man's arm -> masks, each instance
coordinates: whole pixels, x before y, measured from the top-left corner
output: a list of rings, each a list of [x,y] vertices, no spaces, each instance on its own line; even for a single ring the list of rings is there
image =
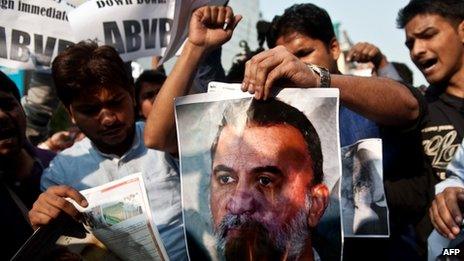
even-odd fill
[[[331,74],[331,86],[340,89],[340,98],[343,104],[362,115],[382,125],[408,125],[419,117],[419,103],[408,88],[400,83],[386,78],[374,77],[361,77],[338,75]],[[305,88],[317,87],[320,80],[318,76],[305,64],[292,54],[283,46],[278,46],[270,50],[260,53],[247,62],[245,72],[245,77],[242,86],[242,90],[255,94],[255,99],[268,98],[271,88],[277,80],[285,80],[282,86]]]
[[[435,228],[441,235],[450,239],[454,239],[460,232],[463,219],[462,209],[464,206],[464,143],[460,145],[460,146],[452,162],[448,165],[447,172],[447,179],[441,182],[435,186],[436,192],[436,196],[429,210],[429,215]]]
[[[408,125],[415,121],[419,116],[419,104],[417,100],[408,88],[399,82],[387,78],[375,77],[361,77],[338,75],[332,75],[332,86],[339,89],[341,102],[346,106],[356,112],[382,125],[393,126]]]
[[[228,7],[207,6],[195,10],[190,21],[189,37],[180,56],[177,61],[171,73],[167,78],[155,100],[152,110],[148,116],[145,129],[144,140],[147,147],[156,149],[172,153],[177,153],[177,138],[175,129],[174,98],[188,94],[195,73],[198,66],[205,54],[217,48],[229,40],[235,27],[241,19],[241,15],[234,16],[232,9]],[[223,28],[226,21],[228,25],[224,30]]]

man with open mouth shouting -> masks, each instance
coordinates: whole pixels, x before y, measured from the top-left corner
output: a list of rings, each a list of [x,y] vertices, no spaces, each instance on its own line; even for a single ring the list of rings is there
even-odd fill
[[[417,128],[421,133],[421,140],[428,163],[432,166],[434,174],[430,180],[429,201],[433,200],[434,194],[442,191],[444,186],[437,186],[434,190],[433,185],[447,177],[447,168],[454,157],[463,138],[464,122],[464,2],[460,0],[413,0],[399,12],[397,21],[400,28],[404,28],[406,39],[405,44],[409,50],[411,59],[421,71],[430,84],[425,96],[427,103],[426,111],[423,115]],[[461,189],[450,189],[438,195],[429,210],[431,221],[441,234],[452,239],[460,232],[458,226],[463,218],[457,215],[452,218],[447,208],[451,205],[455,204]],[[431,225],[429,221],[424,218],[422,224],[424,228]],[[424,238],[428,237],[428,233],[418,236]],[[428,228],[423,232],[429,232]],[[426,207],[430,207],[429,202]]]
[[[398,26],[405,29],[406,40],[405,44],[410,52],[410,57],[430,84],[426,96],[428,104],[428,113],[421,126],[424,150],[430,161],[434,171],[440,179],[444,179],[446,167],[453,157],[463,138],[464,116],[463,118],[464,89],[464,3],[458,0],[420,1],[414,0],[401,10],[398,17]]]

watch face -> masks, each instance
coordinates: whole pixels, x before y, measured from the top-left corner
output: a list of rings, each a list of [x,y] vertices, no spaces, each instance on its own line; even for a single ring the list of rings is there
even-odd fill
[[[325,88],[330,87],[331,81],[330,75],[329,70],[323,67],[320,67],[316,65],[312,64],[308,64],[308,67],[320,77],[320,88]]]

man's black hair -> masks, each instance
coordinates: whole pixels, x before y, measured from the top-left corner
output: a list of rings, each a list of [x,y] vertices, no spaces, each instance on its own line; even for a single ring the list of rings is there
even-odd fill
[[[13,95],[17,100],[19,103],[20,99],[20,96],[19,91],[16,86],[16,85],[7,75],[0,71],[0,91],[9,93]]]
[[[146,82],[158,84],[163,84],[166,79],[167,78],[165,73],[161,71],[157,70],[144,70],[137,79],[135,83],[136,87],[137,85],[141,86],[141,83]]]
[[[309,153],[311,157],[314,177],[313,178],[312,185],[320,184],[323,180],[323,158],[320,139],[316,130],[305,114],[294,107],[275,98],[271,98],[264,101],[253,99],[246,112],[246,124],[248,125],[252,124],[265,127],[279,125],[288,125],[293,127],[300,131],[304,139]],[[247,106],[242,102],[235,102],[226,108],[222,122],[211,148],[211,156],[214,160],[218,140],[223,128],[227,125],[235,123],[228,120],[228,116],[239,118],[237,114],[237,110],[240,110],[241,106]]]
[[[433,14],[441,16],[449,20],[454,23],[461,23],[464,19],[464,0],[411,0],[407,5],[398,12],[397,22],[398,28],[404,28],[408,22],[412,20],[415,16],[419,15],[428,14]]]
[[[267,41],[269,48],[272,48],[276,46],[276,42],[279,37],[295,32],[305,35],[314,39],[321,40],[328,47],[333,38],[335,38],[335,34],[330,16],[325,10],[313,4],[307,3],[305,4],[296,4],[286,9],[283,15],[274,17],[268,34]]]
[[[127,71],[128,67],[123,61],[116,50],[111,46],[105,45],[100,47],[95,41],[82,41],[68,47],[55,58],[52,64],[52,74],[55,84],[58,97],[65,107],[69,107],[73,100],[78,96],[82,94],[88,93],[91,88],[114,87],[121,88],[126,91],[132,96],[134,91],[133,80],[131,73]]]
[[[135,97],[138,97],[140,93],[142,85],[142,83],[146,82],[149,83],[158,84],[162,85],[165,81],[167,77],[165,73],[163,71],[155,70],[145,70],[137,79],[135,82]]]
[[[140,75],[135,82],[135,93],[136,109],[135,107],[137,117],[140,117],[136,120],[139,120],[143,118],[138,112],[141,111],[141,105],[139,99],[140,93],[142,88],[142,84],[145,83],[158,84],[162,86],[165,81],[167,77],[165,73],[164,68],[161,70],[146,70],[141,74]],[[153,95],[156,96],[159,90]]]

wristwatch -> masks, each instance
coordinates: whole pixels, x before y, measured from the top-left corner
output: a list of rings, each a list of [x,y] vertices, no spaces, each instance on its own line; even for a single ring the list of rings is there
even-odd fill
[[[323,88],[329,88],[331,85],[331,80],[330,73],[327,68],[322,67],[312,64],[307,64],[307,65],[312,71],[318,75],[320,79],[318,87]]]

